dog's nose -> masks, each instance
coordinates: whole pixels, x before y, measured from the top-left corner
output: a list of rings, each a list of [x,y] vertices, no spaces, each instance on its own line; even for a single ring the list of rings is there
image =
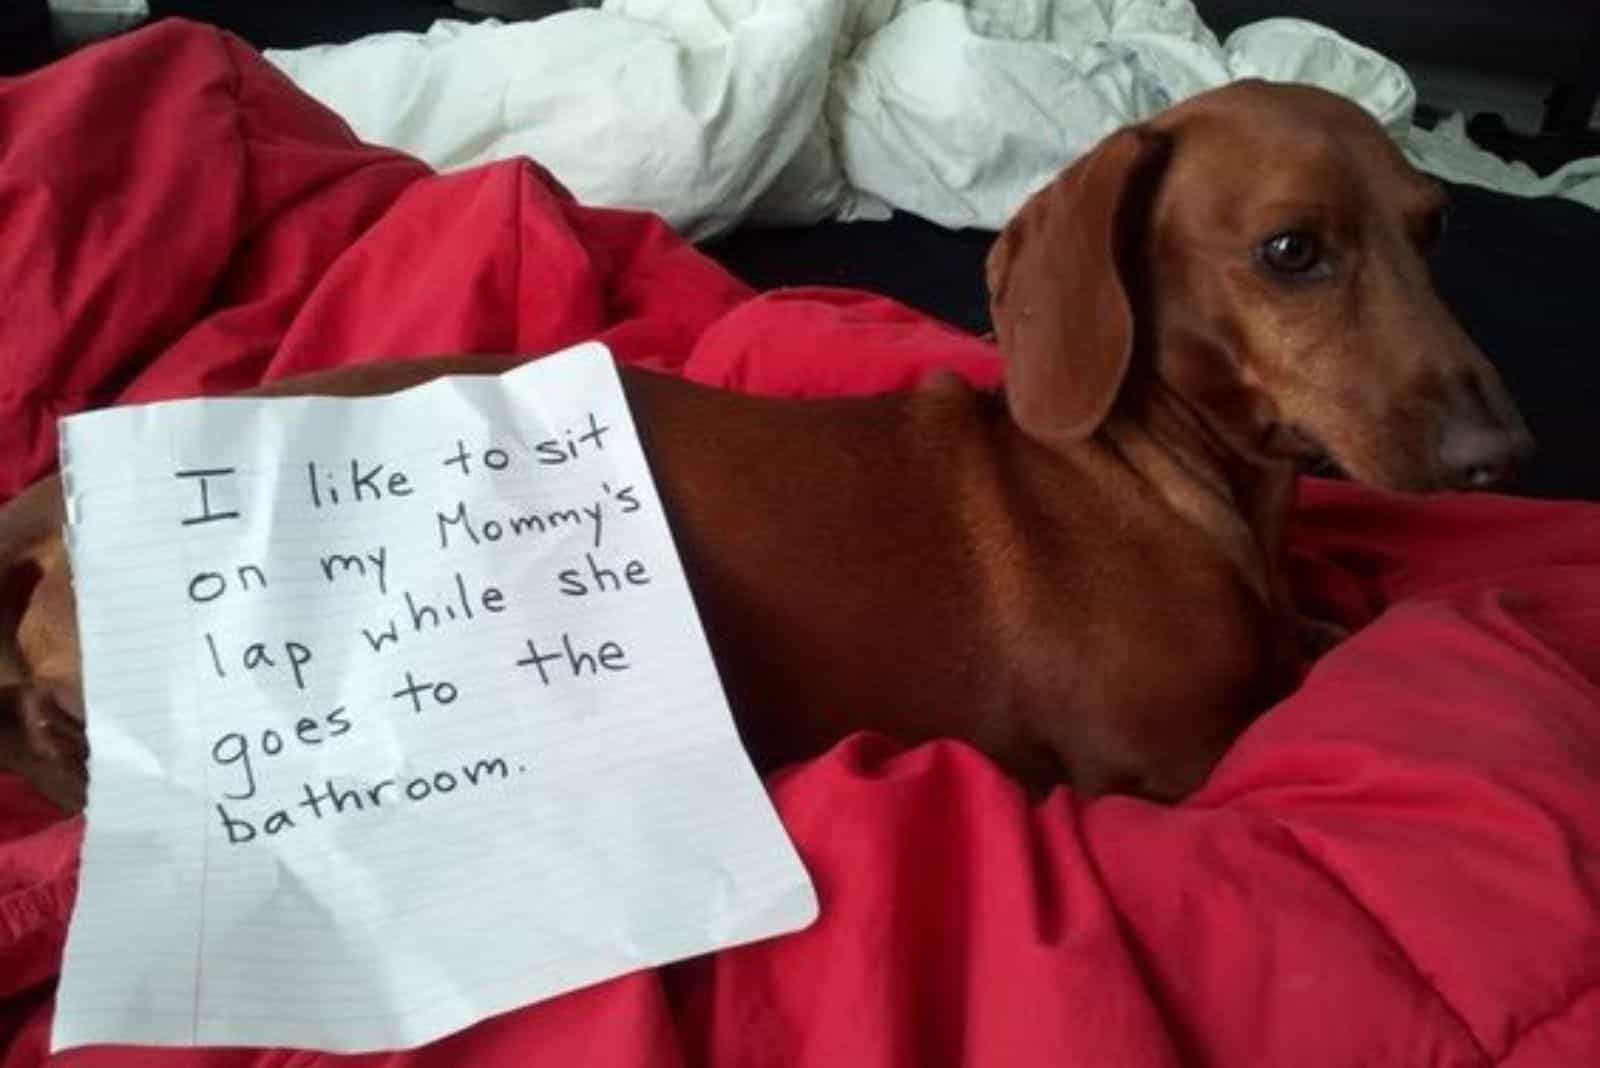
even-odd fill
[[[1480,358],[1480,368],[1467,372],[1451,390],[1438,441],[1437,457],[1443,479],[1452,489],[1483,491],[1506,483],[1533,455],[1534,442],[1519,411],[1491,368]]]
[[[1447,425],[1440,443],[1439,458],[1447,480],[1453,488],[1467,490],[1485,490],[1507,483],[1520,467],[1530,459],[1534,450],[1534,441],[1525,430],[1478,423]]]

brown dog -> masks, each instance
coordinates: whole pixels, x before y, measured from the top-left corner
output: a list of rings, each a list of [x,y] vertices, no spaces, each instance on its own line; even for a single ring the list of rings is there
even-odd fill
[[[1087,794],[1120,789],[1169,800],[1194,789],[1247,721],[1295,681],[1299,625],[1281,569],[1280,539],[1297,456],[1326,451],[1354,477],[1400,490],[1489,486],[1532,445],[1493,371],[1433,293],[1423,253],[1441,225],[1441,192],[1409,168],[1377,124],[1352,104],[1315,89],[1243,83],[1198,97],[1145,125],[1118,132],[1028,202],[998,241],[988,263],[995,325],[1010,367],[1004,396],[980,394],[949,377],[913,393],[850,400],[790,402],[741,396],[634,371],[623,376],[723,677],[751,753],[763,768],[814,755],[853,730],[874,729],[908,740],[965,738],[1032,787],[1069,780]],[[0,689],[5,695],[0,757],[70,808],[82,803],[83,750],[77,652],[55,484],[41,483],[0,515],[0,555],[17,618],[0,633]],[[353,367],[271,387],[269,393],[375,394],[447,373],[500,372],[515,359],[462,357]]]

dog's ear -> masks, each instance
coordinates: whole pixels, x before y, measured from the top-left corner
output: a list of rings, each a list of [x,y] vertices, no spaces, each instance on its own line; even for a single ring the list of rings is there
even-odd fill
[[[1171,151],[1168,136],[1133,126],[1111,136],[1026,202],[1000,235],[987,260],[987,275],[995,333],[1007,363],[1006,393],[1015,420],[1030,435],[1049,444],[1079,441],[1093,434],[1109,413],[1131,363],[1135,326],[1130,281],[1156,183]]]

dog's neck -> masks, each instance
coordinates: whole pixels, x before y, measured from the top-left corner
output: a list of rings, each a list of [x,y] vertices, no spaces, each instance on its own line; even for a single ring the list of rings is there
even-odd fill
[[[1264,599],[1272,599],[1273,572],[1281,527],[1283,473],[1276,465],[1242,453],[1200,411],[1158,377],[1151,376],[1136,387],[1129,388],[1100,431],[1102,438],[1175,512],[1194,525],[1212,534]]]

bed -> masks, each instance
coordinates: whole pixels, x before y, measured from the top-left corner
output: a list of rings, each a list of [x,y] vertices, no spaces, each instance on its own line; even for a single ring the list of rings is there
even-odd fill
[[[352,1059],[366,1064],[805,1065],[1573,1065],[1600,1062],[1600,506],[1600,457],[1591,414],[1600,398],[1600,314],[1592,297],[1600,218],[1584,205],[1463,189],[1438,274],[1448,297],[1499,365],[1545,448],[1520,496],[1404,498],[1325,480],[1305,480],[1292,536],[1295,584],[1306,601],[1358,631],[1318,665],[1299,691],[1252,725],[1198,794],[1171,809],[1121,797],[1086,803],[1064,788],[1035,804],[969,748],[860,735],[767,784],[820,894],[821,920],[804,932],[604,984],[494,1019],[420,1050]],[[986,328],[979,264],[990,237],[909,219],[729,233],[697,249],[652,215],[583,205],[535,161],[514,158],[441,175],[411,156],[365,144],[242,41],[194,23],[168,22],[83,52],[28,79],[0,83],[0,280],[8,355],[0,367],[0,500],[53,468],[56,416],[92,406],[230,390],[332,364],[451,351],[544,352],[597,336],[623,360],[738,389],[803,396],[895,389],[941,367],[987,382],[1000,371]],[[0,779],[0,1067],[44,1061],[54,986],[75,886],[80,820],[62,820],[15,779]],[[75,1065],[312,1064],[335,1059],[285,1051],[93,1048],[62,1059]]]

